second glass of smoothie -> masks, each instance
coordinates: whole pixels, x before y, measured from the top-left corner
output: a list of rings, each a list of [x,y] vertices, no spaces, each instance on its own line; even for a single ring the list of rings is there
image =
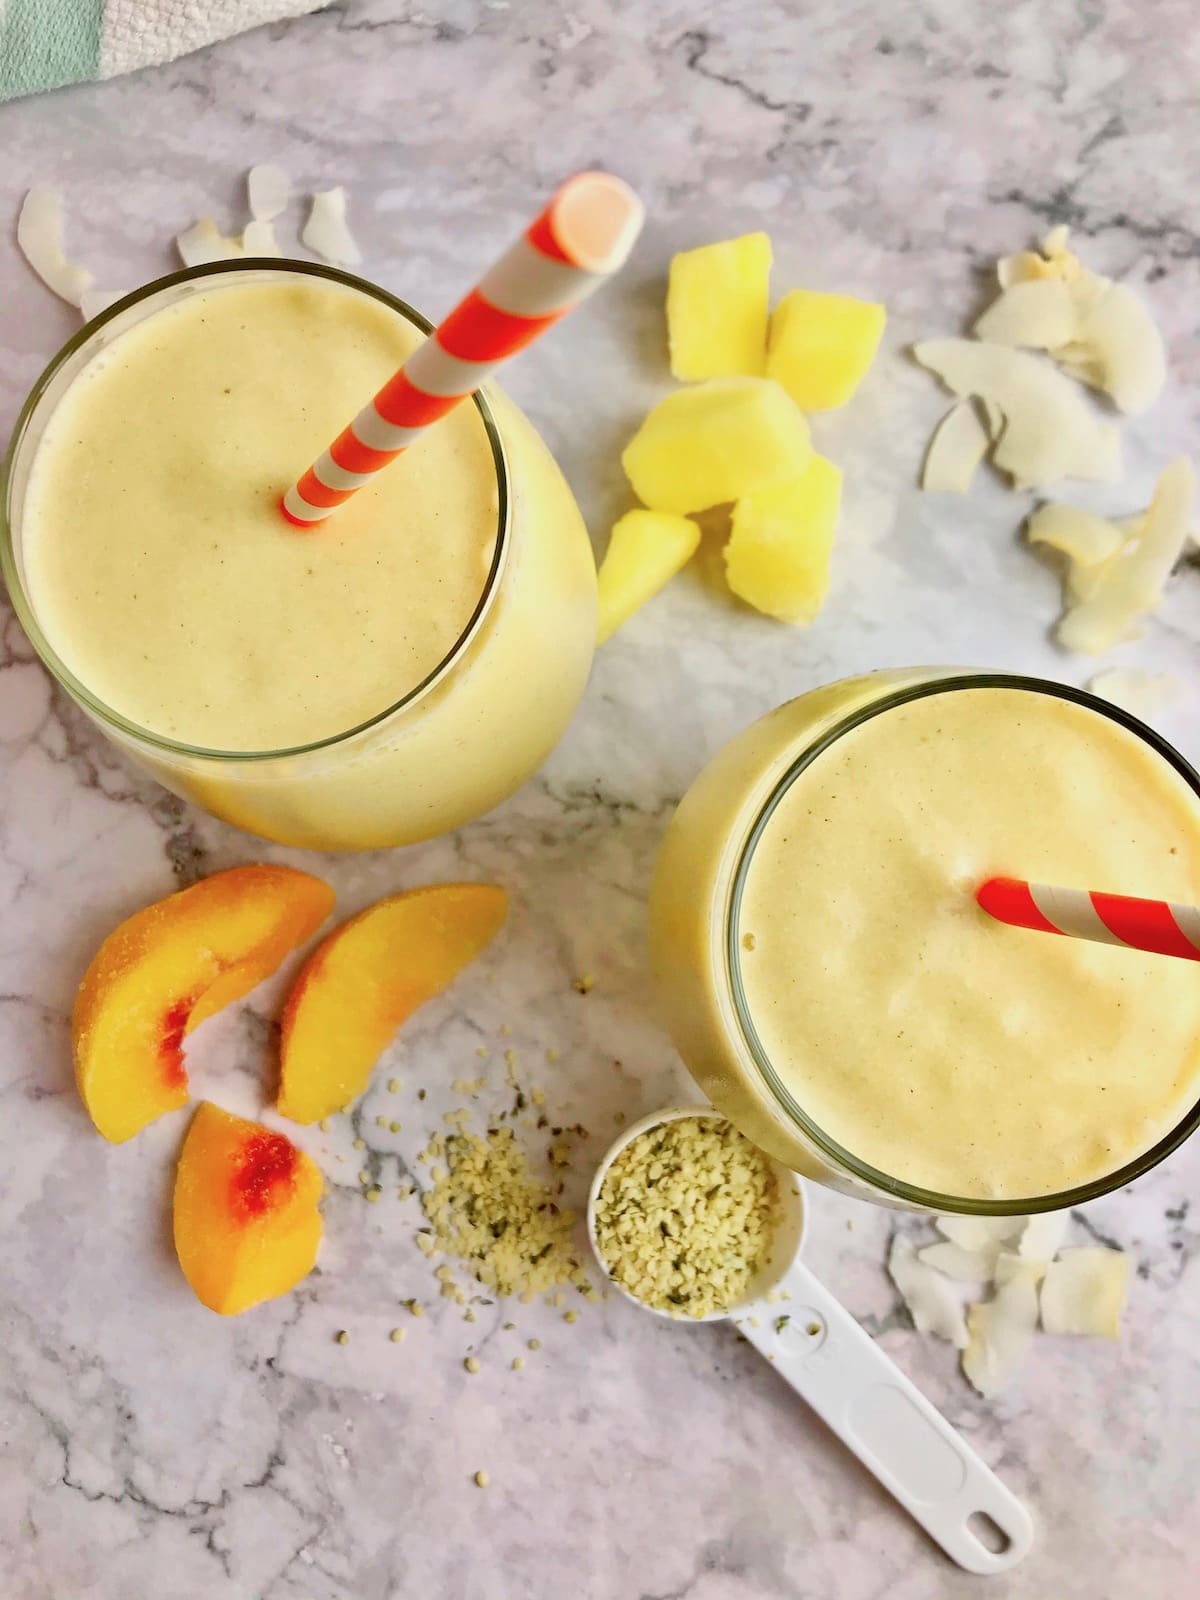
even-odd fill
[[[562,735],[584,690],[595,642],[595,560],[575,501],[552,457],[523,414],[493,385],[428,429],[406,454],[311,532],[291,527],[278,510],[282,492],[421,342],[430,325],[386,292],[335,270],[284,263],[201,267],[152,285],[86,329],[60,353],[26,403],[9,454],[0,557],[17,612],[46,665],[103,729],[171,789],[240,827],[285,844],[336,850],[397,846],[445,832],[488,810],[530,777]]]
[[[1068,1207],[1125,1184],[1164,1156],[1200,1123],[1200,988],[1191,962],[999,925],[976,905],[974,889],[993,874],[1192,903],[1200,902],[1200,779],[1168,744],[1133,718],[1084,692],[1025,677],[916,670],[873,674],[812,691],[763,718],[721,750],[687,793],[668,831],[656,869],[650,913],[652,963],[668,1024],[686,1064],[711,1098],[749,1137],[795,1170],[860,1197],[919,1210],[1015,1214]]]

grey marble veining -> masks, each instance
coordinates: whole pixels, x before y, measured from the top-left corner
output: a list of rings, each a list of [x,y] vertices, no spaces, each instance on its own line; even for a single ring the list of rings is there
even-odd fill
[[[1144,286],[1170,343],[1172,386],[1159,408],[1126,428],[1127,483],[1093,496],[1113,511],[1139,504],[1167,455],[1196,446],[1200,397],[1200,26],[1184,3],[737,4],[631,0],[450,0],[421,7],[371,0],[247,36],[158,72],[0,108],[0,217],[40,178],[67,190],[73,241],[112,289],[167,269],[169,236],[207,210],[233,223],[247,165],[277,159],[304,186],[346,181],[370,273],[435,313],[552,183],[572,167],[603,162],[635,180],[651,207],[646,237],[623,281],[521,361],[509,383],[559,455],[598,537],[626,502],[617,449],[665,380],[660,305],[671,250],[756,225],[773,233],[777,283],[861,289],[886,300],[891,314],[884,358],[852,409],[817,421],[818,442],[847,468],[848,496],[830,605],[813,628],[791,633],[734,608],[690,574],[601,653],[583,712],[544,773],[501,810],[452,838],[402,854],[317,861],[347,912],[399,886],[464,873],[506,883],[516,902],[511,928],[469,981],[416,1017],[391,1054],[403,1093],[373,1089],[358,1119],[312,1141],[330,1181],[321,1269],[292,1297],[230,1322],[200,1309],[173,1265],[166,1215],[179,1116],[114,1149],[92,1135],[69,1080],[68,1021],[74,985],[97,939],[132,908],[211,869],[264,856],[293,860],[190,811],[131,773],[49,685],[7,611],[0,618],[0,1582],[6,1600],[395,1600],[415,1596],[545,1600],[965,1600],[980,1584],[954,1570],[731,1331],[669,1328],[611,1300],[566,1326],[552,1307],[487,1308],[474,1326],[434,1293],[395,1182],[450,1103],[449,1080],[477,1072],[476,1045],[513,1050],[561,1119],[592,1130],[572,1181],[576,1198],[616,1123],[687,1091],[651,1014],[642,955],[649,864],[673,804],[708,753],[763,709],[816,682],[870,666],[924,660],[1018,667],[1081,682],[1088,670],[1047,643],[1057,581],[1014,541],[1021,502],[989,482],[961,503],[921,498],[913,474],[944,396],[897,352],[917,335],[951,330],[978,299],[987,264],[1054,220],[1075,226],[1089,263]],[[987,1590],[999,1600],[1085,1600],[1200,1593],[1200,1147],[1194,1146],[1076,1223],[1132,1250],[1138,1265],[1124,1340],[1114,1345],[1041,1339],[1012,1391],[989,1405],[964,1386],[948,1348],[913,1333],[880,1267],[892,1218],[845,1200],[818,1198],[811,1255],[816,1269],[1036,1511],[1040,1543],[1024,1567]],[[10,238],[0,246],[0,429],[73,319],[23,269]],[[193,1050],[193,1084],[235,1110],[256,1112],[280,979],[204,1029]],[[1189,689],[1160,725],[1200,757],[1200,583],[1185,571],[1144,639],[1116,658],[1179,674]],[[359,1198],[355,1125],[386,1193],[377,1207]],[[386,1337],[410,1294],[429,1307],[398,1347]],[[509,1364],[531,1336],[544,1342],[519,1374]],[[403,1121],[399,1135],[375,1128],[381,1109]],[[483,1371],[461,1368],[473,1339]]]

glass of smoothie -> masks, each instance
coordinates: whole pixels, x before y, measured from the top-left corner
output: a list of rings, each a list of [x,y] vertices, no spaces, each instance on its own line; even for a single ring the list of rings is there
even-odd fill
[[[492,384],[427,430],[397,464],[378,474],[328,521],[307,532],[288,525],[278,509],[282,493],[431,330],[424,317],[382,289],[334,269],[283,261],[205,265],[152,283],[93,321],[57,355],[28,398],[11,443],[3,485],[0,557],[14,608],[46,667],[105,732],[170,789],[248,831],[290,845],[343,851],[401,845],[446,832],[492,808],[539,768],[566,728],[586,685],[596,634],[595,564],[581,516],[561,472],[524,414]]]
[[[715,1105],[762,1147],[797,1171],[859,1197],[916,1210],[1004,1215],[1070,1207],[1126,1184],[1167,1155],[1200,1123],[1200,988],[1192,962],[1000,925],[977,907],[974,890],[992,874],[1195,903],[1200,901],[1200,777],[1163,739],[1128,714],[1084,692],[1021,676],[929,670],[884,671],[813,690],[764,717],[723,748],[688,791],[671,824],[657,863],[650,908],[652,963],[667,1022],[686,1064]]]

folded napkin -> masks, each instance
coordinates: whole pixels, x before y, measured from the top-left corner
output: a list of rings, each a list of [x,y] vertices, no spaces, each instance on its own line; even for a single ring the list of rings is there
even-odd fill
[[[107,78],[169,60],[261,24],[313,12],[330,0],[0,0],[0,100],[80,81]]]

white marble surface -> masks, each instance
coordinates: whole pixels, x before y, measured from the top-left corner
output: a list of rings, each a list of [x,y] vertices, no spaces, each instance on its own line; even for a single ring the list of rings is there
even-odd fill
[[[380,0],[255,33],[159,72],[0,108],[0,217],[35,179],[65,186],[75,242],[115,289],[168,268],[167,237],[205,210],[232,221],[245,166],[276,158],[307,186],[347,181],[370,271],[434,313],[552,182],[574,166],[603,161],[639,183],[652,219],[625,281],[525,359],[510,384],[557,450],[598,535],[625,502],[616,449],[663,385],[661,295],[671,250],[754,225],[772,230],[779,282],[858,288],[886,299],[892,314],[884,357],[855,406],[816,428],[850,480],[831,603],[807,633],[778,630],[687,577],[602,653],[583,712],[545,773],[500,811],[452,839],[398,855],[315,862],[349,910],[397,887],[454,873],[498,878],[515,896],[512,928],[479,970],[409,1027],[390,1060],[405,1082],[400,1136],[375,1130],[376,1091],[362,1118],[386,1191],[378,1207],[359,1199],[347,1125],[325,1141],[327,1239],[319,1270],[294,1297],[228,1323],[197,1306],[171,1260],[166,1201],[182,1117],[111,1149],[91,1133],[70,1083],[67,1017],[89,951],[119,916],[200,873],[275,852],[187,810],[129,773],[49,686],[10,619],[0,666],[0,1580],[6,1600],[392,1600],[400,1596],[613,1600],[955,1600],[975,1592],[731,1331],[669,1328],[611,1301],[567,1327],[550,1308],[520,1308],[512,1319],[545,1346],[518,1375],[507,1368],[519,1338],[437,1302],[394,1184],[483,1040],[514,1047],[564,1121],[584,1120],[597,1156],[620,1108],[632,1116],[674,1096],[680,1073],[651,1017],[643,966],[643,905],[652,855],[671,808],[708,751],[786,695],[843,672],[918,660],[1017,666],[1080,682],[1088,671],[1047,644],[1056,581],[1014,542],[1020,502],[989,483],[962,504],[921,499],[912,475],[944,397],[898,353],[917,334],[947,330],[977,300],[984,266],[1052,219],[1075,224],[1090,262],[1145,285],[1171,346],[1172,389],[1153,415],[1127,428],[1129,484],[1095,503],[1137,505],[1167,454],[1197,445],[1200,281],[1200,31],[1186,4],[1068,3],[659,4],[654,0],[451,0],[421,8]],[[1197,1145],[1087,1216],[1138,1259],[1126,1336],[1118,1345],[1041,1340],[1013,1391],[988,1405],[964,1386],[948,1349],[914,1334],[880,1268],[891,1218],[830,1197],[817,1204],[811,1259],[857,1314],[1037,1512],[1037,1552],[987,1591],[1006,1600],[1107,1600],[1200,1592],[1200,1256]],[[24,270],[8,234],[0,245],[0,427],[73,319]],[[194,1084],[235,1109],[259,1108],[273,990],[196,1040]],[[1161,725],[1199,757],[1197,576],[1185,571],[1145,640],[1118,655],[1183,676],[1189,692]],[[386,1335],[405,1296],[424,1295],[431,1312],[395,1347]],[[472,1336],[482,1348],[480,1377],[460,1365]],[[597,977],[586,999],[571,988],[582,969]]]

